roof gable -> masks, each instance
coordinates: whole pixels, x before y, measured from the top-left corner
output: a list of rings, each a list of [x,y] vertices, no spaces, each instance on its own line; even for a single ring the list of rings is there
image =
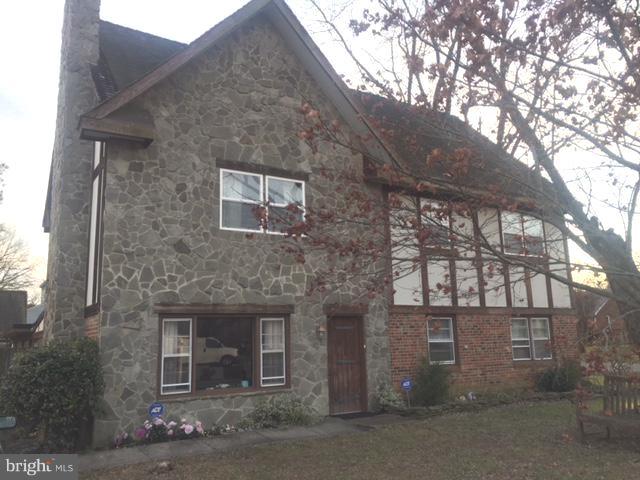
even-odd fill
[[[100,129],[103,121],[178,70],[220,41],[247,21],[259,14],[265,15],[296,54],[302,64],[352,129],[362,138],[371,138],[363,147],[375,158],[384,161],[388,161],[395,156],[390,146],[386,144],[377,131],[362,114],[357,103],[352,98],[345,84],[283,0],[253,0],[242,8],[206,32],[184,48],[172,44],[177,51],[165,61],[111,97],[107,97],[104,101],[83,116],[80,126],[83,138],[100,139]],[[119,136],[123,136],[121,131],[113,127],[113,123],[104,130]],[[140,138],[144,141],[152,141],[152,138]]]
[[[178,42],[102,20],[99,24],[100,63],[92,68],[92,73],[101,101],[107,100],[163,63],[173,55],[186,48],[186,44]]]

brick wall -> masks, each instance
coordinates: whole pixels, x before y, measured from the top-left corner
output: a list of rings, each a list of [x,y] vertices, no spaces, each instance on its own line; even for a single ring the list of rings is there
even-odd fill
[[[99,339],[100,327],[100,314],[96,312],[96,314],[85,318],[85,325],[84,330],[85,336],[97,341]]]
[[[502,390],[532,386],[536,374],[552,365],[561,358],[576,358],[578,354],[576,343],[577,337],[577,318],[572,315],[555,315],[551,317],[551,328],[553,360],[541,361],[513,361],[512,357],[509,313],[499,314],[466,314],[454,316],[456,356],[456,364],[446,367],[451,370],[455,390]],[[390,316],[389,329],[393,384],[397,389],[403,377],[414,377],[421,359],[428,355],[427,333],[427,316],[424,312],[416,313],[406,313],[392,312]]]

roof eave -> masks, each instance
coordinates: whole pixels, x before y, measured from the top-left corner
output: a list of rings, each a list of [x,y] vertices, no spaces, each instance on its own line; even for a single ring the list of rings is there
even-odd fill
[[[132,121],[123,121],[109,118],[99,119],[83,116],[80,121],[80,135],[82,139],[96,141],[103,141],[109,139],[120,139],[149,145],[155,139],[155,130],[153,125]]]
[[[370,123],[342,80],[283,0],[253,0],[213,27],[191,43],[188,47],[172,56],[166,61],[112,97],[104,101],[85,114],[83,119],[102,120],[129,103],[192,60],[238,28],[257,14],[265,13],[289,45],[298,55],[301,62],[324,91],[343,117],[361,139],[373,139],[363,146],[370,156],[382,162],[398,161],[399,157],[390,145],[385,142]],[[82,138],[97,139],[100,135],[101,129],[82,128]]]

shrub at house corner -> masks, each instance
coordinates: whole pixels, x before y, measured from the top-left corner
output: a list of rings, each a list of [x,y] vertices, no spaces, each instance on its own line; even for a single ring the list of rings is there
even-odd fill
[[[96,410],[104,389],[103,373],[98,354],[98,346],[94,341],[87,339],[54,341],[45,347],[29,350],[18,355],[2,381],[0,388],[0,400],[4,414],[17,416],[22,425],[33,431],[37,431],[44,444],[43,447],[52,451],[68,451],[81,449],[87,446],[79,444],[79,440]]]

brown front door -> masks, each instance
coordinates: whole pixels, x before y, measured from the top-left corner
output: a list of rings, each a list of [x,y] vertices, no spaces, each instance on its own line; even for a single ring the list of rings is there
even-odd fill
[[[328,362],[329,384],[330,414],[342,414],[366,411],[367,407],[366,378],[365,351],[362,318],[356,317],[331,317],[328,321]]]

